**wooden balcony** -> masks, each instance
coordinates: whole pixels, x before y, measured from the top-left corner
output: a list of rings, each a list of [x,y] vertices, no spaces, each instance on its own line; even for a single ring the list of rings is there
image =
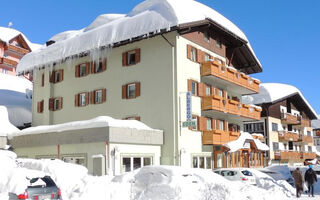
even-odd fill
[[[315,159],[316,158],[316,154],[312,152],[304,152],[303,155],[303,159]]]
[[[313,143],[313,137],[312,136],[300,135],[299,139],[301,142],[308,143]]]
[[[275,159],[282,160],[296,160],[303,159],[303,154],[302,152],[288,151],[281,151],[279,152],[275,152]]]
[[[288,124],[297,125],[301,123],[301,118],[299,116],[293,115],[289,113],[281,113],[281,122],[284,124]]]
[[[233,115],[235,115],[249,119],[260,120],[261,114],[261,109],[257,107],[248,105],[246,104],[241,104],[240,102],[233,100],[229,99],[225,99],[219,96],[214,95],[212,96],[202,97],[202,111],[217,111]]]
[[[0,66],[3,65],[5,67],[16,67],[18,63],[18,62],[9,58],[5,57],[0,57]]]
[[[278,132],[279,134],[279,141],[292,141],[296,142],[299,141],[299,135],[295,133],[284,131],[280,131]]]
[[[231,141],[235,140],[240,136],[240,132],[236,132],[220,130],[212,130],[210,131],[203,131],[202,136],[202,141],[204,145],[210,145],[214,144],[217,145],[221,145]]]
[[[209,77],[218,78],[218,79],[231,84],[232,85],[236,87],[235,90],[239,91],[243,88],[247,89],[247,91],[242,91],[247,94],[251,93],[258,93],[259,89],[260,81],[256,79],[254,79],[249,76],[245,74],[240,72],[233,68],[227,67],[221,64],[217,63],[217,61],[210,61],[202,64],[201,69],[201,76],[204,77]]]
[[[305,119],[301,117],[300,116],[300,120],[298,126],[303,127],[311,127],[311,125],[310,120]]]
[[[10,44],[6,46],[4,50],[5,53],[9,55],[12,55],[13,54],[21,58],[21,57],[30,52],[28,49],[26,49],[13,45]]]

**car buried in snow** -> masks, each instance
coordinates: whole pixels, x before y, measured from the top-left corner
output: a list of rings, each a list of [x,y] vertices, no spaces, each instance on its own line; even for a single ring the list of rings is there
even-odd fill
[[[21,199],[28,200],[60,200],[62,199],[61,195],[61,191],[57,186],[50,176],[45,176],[43,177],[36,177],[30,178],[26,177],[26,178],[28,182],[29,183],[27,188],[23,193],[19,194],[9,193],[9,200],[23,200]]]
[[[252,173],[246,168],[223,168],[219,169],[213,170],[213,172],[218,174],[231,181],[237,181],[245,183],[245,184],[256,185],[256,180]]]

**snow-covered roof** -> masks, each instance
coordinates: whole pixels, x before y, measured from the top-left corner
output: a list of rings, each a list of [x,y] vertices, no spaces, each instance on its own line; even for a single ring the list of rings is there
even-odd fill
[[[79,31],[63,32],[50,39],[57,41],[53,44],[36,52],[33,52],[23,57],[17,68],[17,73],[22,73],[33,70],[33,68],[39,68],[44,66],[42,65],[51,66],[55,62],[60,62],[67,57],[79,55],[80,53],[94,51],[103,46],[111,46],[115,43],[141,36],[148,36],[149,32],[158,33],[165,28],[168,32],[174,27],[188,23],[209,19],[241,39],[246,42],[247,47],[260,65],[259,61],[255,55],[247,38],[243,32],[239,28],[226,18],[216,11],[209,7],[193,0],[147,0],[137,5],[128,15],[114,14],[108,14],[99,16],[91,25]]]
[[[16,126],[22,126],[26,123],[30,123],[32,119],[32,115],[31,111],[32,105],[32,88],[33,90],[32,82],[22,77],[19,77],[0,73],[0,106],[4,106],[7,108],[10,122]]]
[[[300,90],[295,87],[291,85],[279,83],[262,83],[264,84],[260,84],[260,89],[258,94],[247,95],[242,97],[243,103],[250,104],[254,104],[259,105],[265,103],[274,103],[278,101],[294,95],[297,94],[301,97],[310,110],[316,117],[318,116],[312,107],[300,91]]]
[[[21,32],[11,28],[4,27],[0,27],[0,40],[6,43],[7,43],[12,39],[21,34],[28,45],[32,51],[34,51],[40,48],[42,45],[30,42],[26,36],[22,33]]]
[[[73,130],[83,129],[87,128],[108,127],[116,127],[129,128],[141,130],[154,130],[143,123],[139,121],[135,120],[123,120],[115,119],[111,117],[107,116],[100,116],[90,120],[76,121],[61,124],[53,125],[46,125],[34,127],[32,127],[15,132],[10,135],[8,135],[10,139],[17,136],[26,135],[36,134],[58,132]]]
[[[241,133],[238,139],[227,143],[223,145],[229,149],[229,152],[234,152],[247,147],[245,147],[246,142],[251,141],[253,141],[255,144],[258,150],[264,151],[268,151],[269,149],[269,147],[265,144],[260,141],[261,140],[255,139],[254,139],[252,135],[250,133],[246,132],[241,132]]]

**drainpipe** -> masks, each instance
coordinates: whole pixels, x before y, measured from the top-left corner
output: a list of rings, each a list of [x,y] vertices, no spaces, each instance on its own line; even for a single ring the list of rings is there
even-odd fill
[[[177,135],[176,126],[176,102],[177,96],[176,79],[175,58],[175,45],[170,42],[163,34],[161,34],[162,38],[171,46],[172,62],[172,78],[173,88],[172,93],[173,97],[172,101],[173,109],[173,165],[176,165],[176,161],[177,143],[176,139]]]

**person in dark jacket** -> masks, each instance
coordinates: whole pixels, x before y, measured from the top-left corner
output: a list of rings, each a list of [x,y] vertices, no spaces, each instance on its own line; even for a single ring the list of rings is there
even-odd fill
[[[302,173],[299,168],[295,168],[297,169],[292,172],[292,176],[293,176],[296,189],[296,196],[299,197],[300,197],[303,190],[303,186],[304,182]]]
[[[314,197],[314,185],[317,181],[317,177],[315,172],[312,168],[312,165],[309,165],[309,169],[305,172],[305,180],[308,186],[308,193],[309,197],[311,192],[312,197]]]

